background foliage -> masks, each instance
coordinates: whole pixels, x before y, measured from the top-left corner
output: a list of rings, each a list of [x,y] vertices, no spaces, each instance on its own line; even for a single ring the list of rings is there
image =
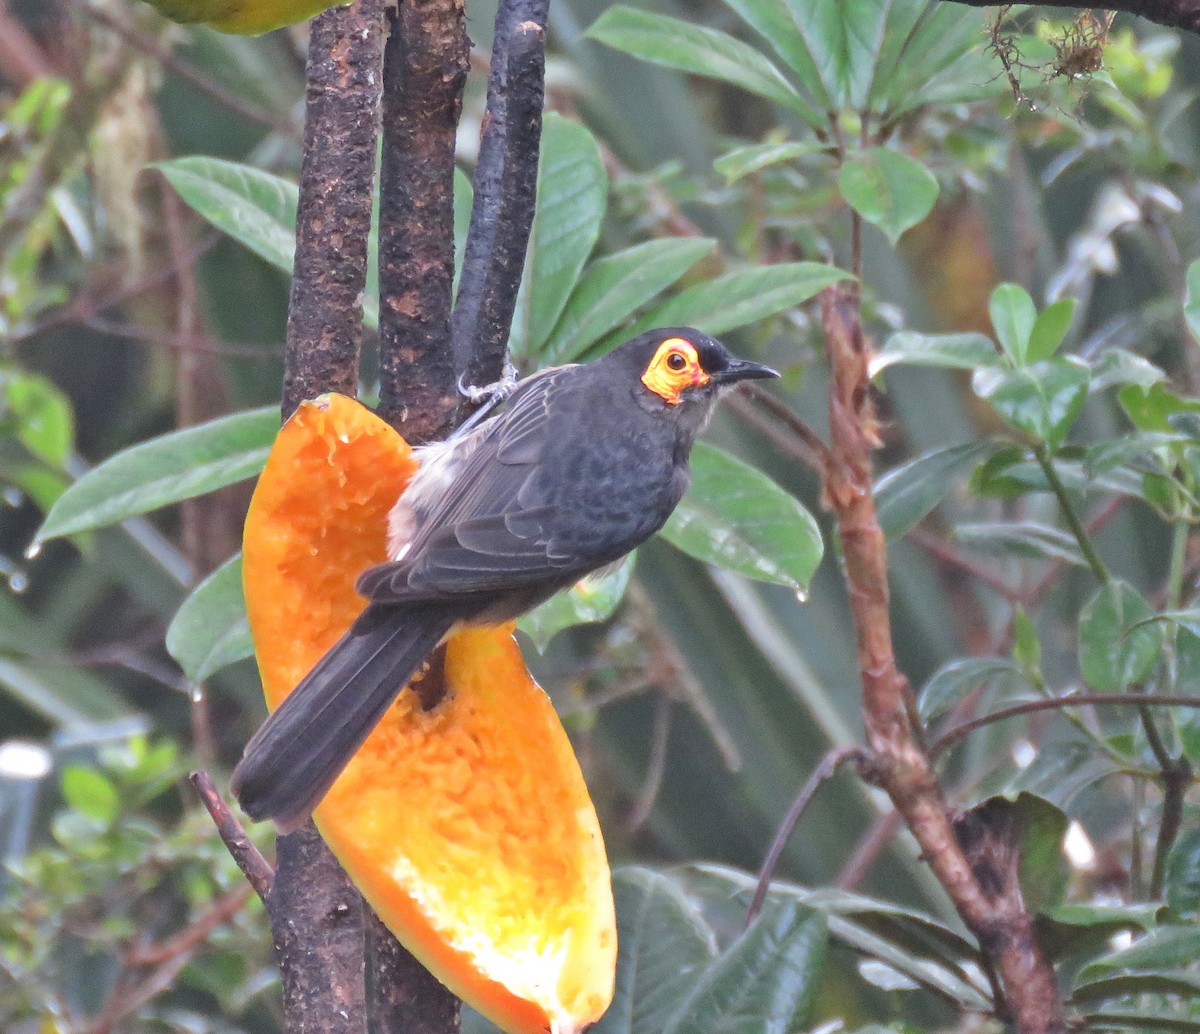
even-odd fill
[[[589,357],[646,325],[692,322],[785,372],[778,397],[813,426],[824,424],[826,374],[808,299],[849,270],[860,273],[885,417],[877,499],[890,541],[896,648],[934,742],[951,725],[1019,701],[1076,692],[1198,695],[1200,624],[1195,598],[1200,306],[1195,39],[1119,18],[1108,35],[1103,69],[1079,80],[1062,72],[1102,27],[1021,19],[992,26],[982,12],[934,2],[816,2],[803,20],[782,0],[630,8],[560,0],[551,15],[553,57],[537,221],[512,344],[523,368]],[[189,766],[228,767],[262,714],[239,605],[236,545],[248,487],[275,429],[302,89],[299,36],[282,32],[251,41],[165,26],[137,4],[13,3],[4,28],[27,34],[28,60],[0,64],[0,333],[0,574],[0,729],[46,752],[5,753],[0,788],[3,851],[0,1023],[6,1030],[268,1030],[276,1023],[266,929],[180,779]],[[741,398],[725,409],[696,458],[698,488],[667,531],[626,568],[527,619],[528,657],[575,735],[615,858],[623,950],[618,999],[603,1031],[787,1030],[827,1023],[954,1026],[987,1009],[991,990],[975,949],[879,797],[849,774],[825,787],[782,856],[779,887],[754,925],[741,931],[756,870],[795,792],[827,749],[859,740],[856,662],[834,542],[789,429]],[[1200,739],[1200,711],[1131,705],[1044,710],[945,741],[939,760],[956,806],[986,805],[1023,843],[1021,885],[1075,1013],[1104,1028],[1196,1028],[1200,835],[1190,791]],[[483,84],[470,84],[462,165],[471,165]],[[492,12],[471,7],[472,32],[482,36]]]

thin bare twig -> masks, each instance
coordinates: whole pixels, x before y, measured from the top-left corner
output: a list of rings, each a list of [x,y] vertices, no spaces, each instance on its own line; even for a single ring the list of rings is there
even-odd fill
[[[755,891],[747,911],[745,926],[749,925],[760,912],[784,849],[800,819],[822,785],[835,774],[842,765],[849,761],[861,762],[866,757],[861,747],[853,746],[835,748],[826,753],[794,799],[778,829],[761,866]]]
[[[191,773],[189,778],[213,820],[224,844],[253,889],[265,903],[271,891],[276,871],[253,843],[226,803],[209,774],[202,769]]]
[[[216,929],[235,915],[245,906],[252,889],[249,884],[232,889],[219,896],[204,914],[184,928],[166,939],[150,945],[134,948],[125,954],[124,963],[128,966],[146,966],[157,965],[190,951],[205,941]]]
[[[631,832],[640,829],[649,818],[656,802],[665,776],[671,723],[671,696],[661,691],[656,695],[650,754],[646,767],[646,773],[641,791],[625,822],[626,829]]]

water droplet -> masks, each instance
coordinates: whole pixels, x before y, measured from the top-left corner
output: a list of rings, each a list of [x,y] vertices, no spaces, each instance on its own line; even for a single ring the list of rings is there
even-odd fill
[[[32,561],[38,557],[42,551],[43,547],[41,541],[34,541],[25,551],[24,555],[25,559]]]
[[[28,588],[29,582],[27,574],[13,563],[8,557],[0,554],[0,575],[6,579],[10,591],[17,594],[23,593]]]
[[[808,591],[802,588],[796,590],[795,594],[797,601],[801,604],[807,604],[809,597]]]
[[[5,504],[12,508],[18,508],[23,504],[25,497],[24,493],[18,488],[14,486],[5,486],[0,496]]]
[[[203,686],[199,684],[195,684],[191,687],[190,696],[191,702],[194,704],[199,704],[204,701],[205,695]]]

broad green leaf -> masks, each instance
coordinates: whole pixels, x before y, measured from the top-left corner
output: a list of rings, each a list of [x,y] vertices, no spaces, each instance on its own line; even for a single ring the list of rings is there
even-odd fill
[[[1047,910],[1046,916],[1055,923],[1080,928],[1098,927],[1102,929],[1105,937],[1120,930],[1137,929],[1144,933],[1153,930],[1157,925],[1157,915],[1161,907],[1158,903],[1141,903],[1129,905],[1113,905],[1070,903]]]
[[[593,1034],[661,1034],[702,971],[717,952],[712,932],[676,883],[666,876],[642,867],[624,867],[614,872],[613,887],[618,926],[618,954],[615,993],[611,1006],[591,1030]]]
[[[220,566],[199,584],[184,601],[168,628],[165,639],[167,649],[192,682],[201,682],[222,668],[253,655],[254,649],[246,614],[242,588],[242,561],[240,553]]]
[[[1079,974],[1080,982],[1119,972],[1131,972],[1168,969],[1194,964],[1200,956],[1200,926],[1192,924],[1159,927],[1125,947],[1111,952],[1088,964]]]
[[[1140,355],[1121,348],[1107,348],[1091,361],[1092,377],[1089,390],[1094,393],[1116,385],[1135,385],[1143,389],[1166,379],[1166,372]]]
[[[797,23],[801,26],[820,75],[836,106],[865,108],[891,0],[857,0],[853,3],[827,2],[812,3],[807,0],[784,0]]]
[[[1122,771],[1120,766],[1110,757],[1097,751],[1093,746],[1077,742],[1059,742],[1054,749],[1039,752],[1032,764],[1016,773],[1011,781],[1009,789],[1013,791],[1024,789],[1042,796],[1066,810],[1079,795]]]
[[[136,710],[112,688],[89,672],[54,662],[40,662],[33,658],[13,658],[0,652],[0,693],[54,725],[78,730],[88,728],[98,723],[119,719],[125,722],[139,723],[141,719]]]
[[[725,33],[666,16],[618,5],[608,9],[587,31],[587,36],[645,61],[727,82],[786,107],[814,126],[822,121],[812,106],[761,52]]]
[[[1036,308],[1027,291],[1017,284],[1005,283],[995,287],[989,302],[990,319],[1000,345],[1015,365],[1023,367],[1029,359],[1029,342],[1037,317]]]
[[[906,365],[973,370],[980,367],[994,367],[1000,365],[1001,358],[990,338],[983,334],[967,333],[928,335],[910,331],[900,331],[890,336],[881,350],[872,356],[870,362],[870,374],[873,378],[888,367],[894,365]]]
[[[831,111],[835,105],[817,67],[805,35],[805,20],[797,18],[795,10],[778,0],[726,0],[727,4],[772,47],[798,82],[803,86],[818,108]],[[814,128],[824,128],[828,122],[814,109],[808,120]]]
[[[714,170],[725,179],[727,185],[732,185],[747,176],[766,168],[791,161],[822,149],[824,145],[816,141],[801,142],[784,140],[739,147],[716,159],[713,164]]]
[[[1013,618],[1013,659],[1027,675],[1040,679],[1042,650],[1036,626],[1022,605],[1018,604],[1014,607]]]
[[[1169,433],[1175,430],[1171,420],[1181,415],[1200,413],[1200,400],[1182,397],[1171,391],[1162,383],[1155,383],[1145,388],[1133,385],[1127,386],[1118,392],[1119,403],[1138,430]]]
[[[875,483],[874,492],[878,520],[886,537],[893,541],[905,535],[935,509],[965,471],[972,467],[982,456],[997,447],[990,439],[965,443],[936,450],[917,457],[888,472]]]
[[[1006,697],[1013,687],[1028,687],[1022,669],[1009,658],[1002,657],[954,659],[938,669],[921,690],[918,697],[919,713],[926,722],[932,721],[949,711],[968,695],[981,687],[996,685],[1004,687]]]
[[[585,578],[570,588],[560,592],[518,620],[518,627],[532,639],[539,652],[544,652],[550,641],[557,632],[578,624],[605,621],[614,613],[624,595],[633,570],[633,555],[631,554],[616,564]]]
[[[65,467],[74,443],[74,417],[69,400],[48,378],[13,368],[0,370],[0,432],[11,422],[16,437],[33,456],[58,469]]]
[[[756,580],[777,583],[803,593],[824,552],[819,528],[810,512],[763,473],[711,445],[697,443],[691,457],[692,484],[661,533],[669,542],[696,558]]]
[[[1200,259],[1192,262],[1188,267],[1186,274],[1186,287],[1184,305],[1184,315],[1194,337],[1200,343]]]
[[[894,245],[905,231],[921,221],[929,214],[937,198],[939,188],[936,178],[921,163],[901,152],[885,147],[873,147],[846,160],[839,170],[837,180],[843,198],[862,218],[882,231]]]
[[[1186,970],[1177,970],[1133,972],[1087,981],[1077,985],[1072,991],[1070,1001],[1074,1005],[1117,999],[1126,999],[1132,995],[1146,994],[1161,995],[1169,994],[1185,996],[1188,1000],[1200,1000],[1200,975]]]
[[[715,241],[710,238],[667,238],[643,243],[597,260],[588,266],[567,304],[557,327],[543,349],[542,360],[548,365],[574,361],[584,354],[592,344],[681,277],[713,248]]]
[[[295,183],[251,166],[206,156],[188,156],[158,163],[153,167],[162,173],[187,204],[212,225],[235,239],[280,270],[291,273],[294,259],[298,188]]]
[[[1141,471],[1150,466],[1155,472],[1165,473],[1163,465],[1159,460],[1164,451],[1170,452],[1170,447],[1186,441],[1186,436],[1159,432],[1148,432],[1134,431],[1114,440],[1100,442],[1085,449],[1083,456],[1083,463],[1086,470],[1095,475],[1106,474],[1121,466],[1136,464]]]
[[[881,55],[872,98],[874,104],[885,98],[888,111],[893,120],[924,105],[936,103],[955,104],[996,97],[1008,86],[995,73],[994,59],[984,52],[985,41],[980,35],[977,21],[972,12],[950,5],[939,3],[925,6],[917,29],[906,39],[893,68],[885,65],[886,55]]]
[[[913,909],[830,888],[812,890],[776,881],[767,897],[767,908],[774,908],[782,901],[792,900],[820,911],[826,916],[830,938],[856,952],[881,961],[954,1004],[966,1003],[973,1008],[986,1006],[987,998],[965,978],[960,961],[976,959],[977,950],[965,937],[930,916]],[[686,866],[671,874],[684,885],[690,897],[701,899],[706,917],[713,926],[737,929],[741,925],[757,882],[754,876],[724,866],[707,864]]]
[[[629,328],[626,337],[654,327],[669,326],[692,326],[706,333],[716,335],[776,314],[808,301],[826,287],[853,277],[836,267],[817,262],[797,262],[753,267],[732,271],[684,290],[648,311]]]
[[[69,806],[90,818],[107,825],[115,820],[120,810],[120,798],[116,788],[110,780],[99,771],[79,765],[69,765],[62,773],[60,782],[63,795]]]
[[[1160,623],[1139,623],[1153,614],[1149,604],[1131,585],[1119,580],[1115,580],[1100,587],[1086,604],[1080,616],[1078,649],[1081,671],[1088,684],[1100,691],[1122,691],[1147,676],[1158,658],[1162,647],[1163,631]]]
[[[955,540],[976,550],[1006,557],[1016,556],[1025,559],[1063,561],[1083,567],[1086,563],[1075,537],[1060,529],[1034,521],[998,522],[962,523],[953,528]]]
[[[1200,911],[1200,829],[1193,828],[1182,832],[1172,845],[1167,858],[1165,873],[1165,889],[1167,902],[1174,911],[1183,916],[1195,917]]]
[[[971,382],[975,393],[992,404],[1004,419],[1015,428],[1045,442],[1052,451],[1057,451],[1078,418],[1087,395],[1090,373],[1086,363],[1074,356],[1059,356],[1013,370],[997,369],[978,369]]]
[[[1028,362],[1036,362],[1053,356],[1065,338],[1070,326],[1077,303],[1075,299],[1064,298],[1056,301],[1048,306],[1037,315],[1028,340],[1027,358]]]
[[[554,113],[547,113],[543,129],[536,210],[530,240],[530,281],[527,288],[528,322],[526,349],[535,356],[553,330],[599,236],[607,201],[607,177],[598,145],[589,131],[581,124],[567,120]]]
[[[51,509],[34,540],[38,542],[116,523],[129,517],[221,488],[256,475],[261,469],[279,427],[278,409],[271,407],[239,413],[155,438],[119,453],[89,471],[62,494]]]
[[[1069,825],[1068,816],[1051,801],[1032,793],[1021,792],[1012,803],[1014,823],[1017,829],[1019,858],[1018,877],[1023,899],[1031,912],[1038,913],[1062,904],[1070,877],[1070,871],[1063,853],[1063,844]]]
[[[1169,1031],[1185,1034],[1198,1034],[1200,1030],[1200,1017],[1189,1017],[1176,1008],[1148,1008],[1143,1009],[1105,1010],[1083,1014],[1079,1017],[1086,1029],[1100,1031],[1143,1030],[1155,1033]]]
[[[826,923],[820,913],[786,900],[773,909],[763,912],[725,951],[704,970],[663,1034],[682,1034],[786,1034],[800,1027],[815,991],[826,943]]]

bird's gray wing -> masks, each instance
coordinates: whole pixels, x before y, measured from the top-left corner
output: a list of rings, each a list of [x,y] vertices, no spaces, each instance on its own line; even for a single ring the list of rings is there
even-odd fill
[[[371,568],[359,580],[357,590],[377,604],[443,599],[454,595],[505,591],[565,574],[578,560],[554,549],[553,525],[561,513],[555,501],[544,496],[534,475],[546,446],[558,429],[551,428],[551,414],[570,384],[569,366],[545,371],[523,382],[508,402],[503,413],[459,441],[440,446],[432,462],[445,466],[423,486],[416,478],[409,492],[416,488],[420,497],[412,502],[415,526],[410,545],[403,558]]]

